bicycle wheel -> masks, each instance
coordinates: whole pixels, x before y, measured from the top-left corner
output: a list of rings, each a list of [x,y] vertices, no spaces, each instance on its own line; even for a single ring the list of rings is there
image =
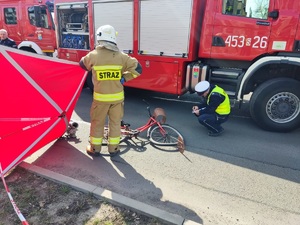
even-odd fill
[[[149,136],[149,140],[152,144],[162,146],[174,146],[178,145],[178,139],[179,137],[182,141],[183,140],[183,136],[174,128],[169,125],[165,124],[161,124],[162,129],[158,126],[153,127],[150,132]]]

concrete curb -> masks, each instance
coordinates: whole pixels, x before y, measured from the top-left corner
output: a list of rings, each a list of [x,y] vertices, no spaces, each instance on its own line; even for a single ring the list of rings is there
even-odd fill
[[[180,225],[202,225],[191,220],[187,220],[182,217],[178,215],[167,212],[146,204],[124,196],[96,186],[68,177],[40,167],[31,164],[26,162],[22,162],[19,166],[27,170],[40,176],[61,184],[67,185],[71,187],[76,190],[86,193],[92,193],[95,197],[99,198],[116,205],[128,208],[134,211],[150,217],[155,218],[159,220],[169,224]]]

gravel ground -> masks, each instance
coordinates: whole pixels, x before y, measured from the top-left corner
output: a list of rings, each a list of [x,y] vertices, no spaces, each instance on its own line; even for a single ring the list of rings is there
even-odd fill
[[[4,177],[14,201],[19,209],[30,225],[118,225],[164,225],[166,224],[154,218],[150,218],[122,207],[116,206],[102,200],[98,199],[91,194],[87,194],[74,190],[70,187],[59,184],[29,172],[20,167],[17,167]],[[22,224],[14,210],[12,205],[6,192],[2,181],[0,187],[0,225],[17,225]]]

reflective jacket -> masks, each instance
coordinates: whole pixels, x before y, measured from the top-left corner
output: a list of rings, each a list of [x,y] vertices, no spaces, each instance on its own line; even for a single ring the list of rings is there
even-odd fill
[[[96,47],[96,49],[92,51],[80,60],[84,65],[88,71],[92,70],[92,79],[94,86],[94,100],[111,104],[116,103],[122,102],[124,99],[124,89],[122,84],[120,81],[123,76],[126,81],[128,81],[135,78],[141,74],[136,70],[139,64],[136,59],[122,52],[118,51],[113,51],[104,47],[100,45]]]

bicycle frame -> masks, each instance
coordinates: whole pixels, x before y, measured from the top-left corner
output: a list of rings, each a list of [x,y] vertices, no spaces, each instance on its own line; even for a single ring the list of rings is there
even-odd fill
[[[143,100],[147,105],[147,109],[149,117],[148,121],[142,126],[135,129],[131,129],[130,126],[131,125],[126,124],[122,126],[121,127],[121,133],[127,137],[130,138],[135,137],[136,139],[139,133],[146,131],[144,130],[148,130],[147,135],[148,138],[150,129],[149,128],[155,125],[157,125],[160,127],[160,131],[162,131],[162,135],[165,135],[166,132],[165,131],[161,124],[156,118],[158,118],[158,116],[162,116],[162,122],[163,124],[166,120],[166,118],[164,110],[161,108],[155,108],[153,114],[151,114],[150,106],[148,102],[147,101],[143,99]]]
[[[147,122],[143,125],[135,129],[132,129],[129,124],[124,123],[124,121],[121,122],[120,131],[121,129],[120,143],[129,140],[135,144],[139,148],[143,148],[147,142],[138,139],[139,134],[147,130],[147,138],[151,144],[161,146],[177,146],[181,153],[184,151],[184,147],[183,138],[179,131],[173,127],[165,123],[166,121],[166,116],[163,108],[155,108],[152,114],[150,108],[149,104],[144,100],[143,101],[148,105],[147,107],[149,118]],[[108,139],[108,135],[109,129],[107,125],[105,128],[105,134],[104,136],[107,141]],[[137,143],[132,139],[135,138],[142,142],[139,144]]]
[[[123,134],[131,138],[132,137],[137,137],[139,133],[144,132],[146,130],[148,130],[147,135],[148,138],[149,136],[149,128],[155,125],[157,125],[159,126],[161,131],[165,132],[160,122],[156,120],[154,116],[151,115],[148,120],[147,123],[135,129],[130,129],[128,125],[124,125],[121,129],[122,134]]]
[[[129,140],[133,142],[137,147],[142,148],[145,146],[146,142],[142,140],[139,146],[133,139],[134,138],[138,139],[139,134],[147,130],[147,138],[149,142],[155,145],[162,146],[176,146],[182,154],[184,150],[184,144],[182,135],[173,127],[169,125],[165,124],[166,120],[166,116],[163,108],[155,108],[152,114],[150,108],[149,104],[144,100],[143,101],[148,105],[147,107],[149,118],[147,122],[143,125],[135,129],[131,129],[130,124],[127,124],[122,121],[121,126],[121,138],[120,143],[124,141]],[[178,141],[171,141],[175,139]],[[108,131],[108,128],[105,129]],[[159,134],[159,136],[156,135]]]

